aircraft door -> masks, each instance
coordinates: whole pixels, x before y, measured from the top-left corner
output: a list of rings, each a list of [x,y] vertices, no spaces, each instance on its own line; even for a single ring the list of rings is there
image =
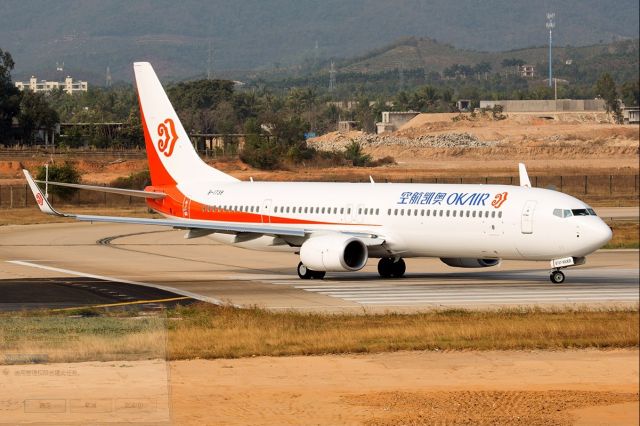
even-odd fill
[[[524,234],[533,234],[533,220],[535,209],[537,202],[532,200],[528,200],[525,204],[522,211],[521,222],[521,232]]]
[[[262,223],[270,223],[271,221],[271,217],[270,217],[272,205],[272,200],[270,199],[266,199],[262,201],[261,211],[260,209]]]

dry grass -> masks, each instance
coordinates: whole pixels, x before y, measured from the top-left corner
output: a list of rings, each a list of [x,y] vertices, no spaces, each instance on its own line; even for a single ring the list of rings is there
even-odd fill
[[[633,223],[615,222],[610,225],[613,231],[613,239],[603,248],[612,249],[616,248],[635,249],[640,248],[640,226],[638,222]]]
[[[259,309],[240,309],[207,305],[192,305],[168,312],[168,317],[143,318],[122,316],[72,318],[61,316],[14,317],[4,314],[0,323],[0,355],[17,354],[46,354],[46,359],[53,362],[68,361],[157,358],[180,359],[333,354],[346,353],[373,353],[403,350],[494,350],[638,347],[639,309],[613,310],[564,310],[516,309],[482,312],[455,310],[414,314],[342,315],[291,312],[277,313]]]
[[[35,205],[34,207],[7,209],[0,209],[0,226],[7,225],[26,225],[51,223],[78,222],[74,219],[65,218],[47,215],[41,212]],[[159,216],[149,213],[147,207],[137,207],[133,208],[125,207],[100,207],[66,206],[55,206],[56,209],[65,212],[71,212],[79,214],[89,214],[111,216],[130,216],[150,218],[155,218]]]
[[[199,306],[178,309],[177,314],[183,319],[172,324],[169,334],[168,354],[172,359],[209,358],[231,358],[262,355],[278,356],[291,355],[312,355],[334,353],[370,353],[403,350],[476,350],[540,349],[632,347],[638,345],[638,310],[564,310],[554,311],[533,309],[480,312],[456,310],[415,314],[345,315],[308,314],[292,312],[276,313],[256,309],[248,310]]]

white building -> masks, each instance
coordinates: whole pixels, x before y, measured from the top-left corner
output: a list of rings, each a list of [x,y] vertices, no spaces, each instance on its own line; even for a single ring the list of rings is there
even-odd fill
[[[68,94],[72,94],[76,92],[87,92],[88,88],[88,83],[85,81],[75,81],[69,76],[66,77],[64,82],[51,81],[41,80],[39,83],[35,76],[32,76],[28,82],[15,82],[15,86],[22,92],[25,88],[34,92],[48,92],[55,89],[61,89]]]

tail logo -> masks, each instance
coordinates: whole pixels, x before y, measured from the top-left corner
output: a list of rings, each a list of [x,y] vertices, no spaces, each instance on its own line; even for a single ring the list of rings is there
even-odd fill
[[[43,196],[39,193],[37,193],[35,197],[36,201],[39,206],[42,206],[44,202]]]
[[[508,193],[506,192],[502,192],[504,193],[497,193],[495,197],[491,204],[494,208],[500,208],[502,205],[507,199]]]
[[[160,138],[158,141],[158,148],[166,157],[170,157],[172,154],[176,143],[178,139],[175,128],[175,125],[173,119],[168,118],[164,120],[164,122],[159,124],[157,131]]]

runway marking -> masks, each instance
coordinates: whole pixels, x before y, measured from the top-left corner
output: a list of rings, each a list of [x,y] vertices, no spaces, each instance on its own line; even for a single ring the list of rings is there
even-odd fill
[[[122,306],[140,304],[155,303],[159,303],[182,300],[189,299],[191,298],[186,296],[180,296],[182,297],[177,297],[161,299],[148,300],[144,300],[129,302],[122,302],[107,304],[94,305],[78,307],[63,308],[53,309],[50,311],[68,311],[82,309],[98,308],[109,307]]]
[[[60,268],[49,266],[27,261],[17,260],[11,260],[5,262],[17,265],[42,269],[77,276],[107,281],[119,282],[119,283],[143,286],[150,287],[174,293],[201,301],[218,305],[230,305],[221,300],[211,297],[198,294],[172,287],[122,279],[118,278],[86,273],[84,272]],[[233,305],[231,306],[238,307],[237,305]]]
[[[366,306],[406,306],[431,304],[468,305],[511,305],[545,303],[565,303],[640,302],[640,292],[638,282],[635,278],[607,284],[592,281],[605,273],[607,279],[611,278],[606,271],[581,271],[579,278],[585,281],[555,285],[532,282],[517,284],[499,282],[479,285],[459,276],[431,277],[439,283],[426,283],[415,280],[418,277],[408,277],[404,280],[361,282],[330,280],[303,283],[299,280],[288,279],[268,282],[280,285],[289,285],[297,289]],[[518,273],[518,279],[532,279],[525,273]],[[617,271],[634,275],[637,271],[624,269]]]

